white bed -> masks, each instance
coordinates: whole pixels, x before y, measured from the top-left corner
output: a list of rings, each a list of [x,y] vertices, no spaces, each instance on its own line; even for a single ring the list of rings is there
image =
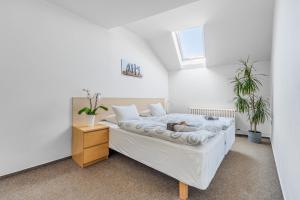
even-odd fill
[[[174,143],[156,138],[141,135],[120,129],[118,125],[108,122],[102,122],[99,123],[108,125],[110,128],[109,147],[114,150],[129,157],[150,167],[168,175],[188,185],[204,190],[208,187],[223,159],[230,149],[235,140],[235,124],[231,125],[227,130],[222,132],[216,136],[212,138],[205,144],[197,146],[190,146]]]
[[[109,144],[110,148],[119,152],[135,160],[155,169],[172,177],[179,181],[179,195],[180,199],[185,200],[188,198],[188,185],[204,190],[208,187],[223,159],[230,149],[235,140],[235,127],[234,123],[228,128],[210,139],[207,143],[196,146],[186,145],[176,143],[154,137],[150,137],[127,131],[120,129],[116,124],[101,121],[114,114],[112,110],[114,105],[122,106],[135,105],[139,113],[143,113],[148,110],[150,104],[158,104],[165,105],[165,98],[102,98],[101,103],[109,108],[109,111],[96,116],[96,121],[100,121],[110,126],[110,133]],[[72,97],[72,125],[85,125],[87,120],[86,116],[77,114],[80,109],[89,103],[87,99],[82,97]],[[180,120],[182,116],[178,116]]]

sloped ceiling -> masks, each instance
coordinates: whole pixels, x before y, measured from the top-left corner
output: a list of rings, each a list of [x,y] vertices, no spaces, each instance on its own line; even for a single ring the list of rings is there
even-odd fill
[[[169,70],[176,70],[181,68],[175,49],[171,34],[171,32],[204,24],[205,34],[205,51],[207,63],[207,67],[224,65],[236,63],[240,59],[249,56],[254,60],[259,61],[270,60],[271,54],[272,35],[273,13],[273,8],[274,0],[201,0],[196,2],[135,22],[126,25],[127,28],[144,38],[149,44],[160,59]]]
[[[67,9],[97,24],[106,28],[111,28],[129,23],[165,11],[196,1],[197,0],[46,0],[53,3],[54,3]]]

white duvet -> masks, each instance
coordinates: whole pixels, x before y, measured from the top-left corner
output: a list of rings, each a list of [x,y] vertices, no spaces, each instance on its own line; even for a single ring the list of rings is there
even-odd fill
[[[209,120],[205,119],[205,116],[201,115],[183,114],[175,113],[173,114],[169,114],[157,117],[156,116],[150,117],[143,117],[143,119],[159,122],[166,124],[169,123],[177,123],[183,121],[184,121],[189,125],[198,127],[202,129],[209,129],[214,126],[214,129],[225,130],[230,126],[231,126],[234,121],[234,119],[232,118],[228,118],[220,117],[216,120]]]
[[[140,120],[134,120],[122,121],[118,123],[118,124],[121,129],[136,133],[141,135],[158,138],[176,143],[194,146],[203,144],[207,142],[211,138],[218,134],[223,130],[226,130],[232,123],[234,119],[226,118],[220,118],[217,120],[206,120],[204,116],[200,116],[185,114],[170,114],[159,117],[144,117]],[[181,122],[184,121],[191,127],[193,127],[195,131],[185,132],[176,132],[167,130],[167,123]]]

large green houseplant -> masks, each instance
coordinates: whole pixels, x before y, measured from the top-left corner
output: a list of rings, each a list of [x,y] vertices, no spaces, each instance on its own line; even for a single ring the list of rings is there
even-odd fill
[[[262,97],[259,93],[260,87],[264,86],[259,79],[260,76],[267,76],[263,74],[257,74],[255,69],[253,65],[254,64],[249,61],[249,57],[245,60],[240,60],[241,68],[237,72],[235,77],[232,82],[234,85],[234,90],[235,96],[234,100],[235,106],[237,111],[241,113],[246,113],[250,124],[250,128],[248,137],[249,141],[257,143],[261,143],[261,132],[257,131],[257,126],[264,123],[270,116],[270,112],[269,105],[268,101]]]

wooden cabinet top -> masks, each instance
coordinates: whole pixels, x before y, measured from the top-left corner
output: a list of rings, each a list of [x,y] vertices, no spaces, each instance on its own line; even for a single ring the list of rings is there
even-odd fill
[[[80,130],[80,131],[85,132],[90,132],[100,130],[109,129],[109,127],[105,125],[98,124],[92,127],[86,126],[74,126],[72,127]]]

